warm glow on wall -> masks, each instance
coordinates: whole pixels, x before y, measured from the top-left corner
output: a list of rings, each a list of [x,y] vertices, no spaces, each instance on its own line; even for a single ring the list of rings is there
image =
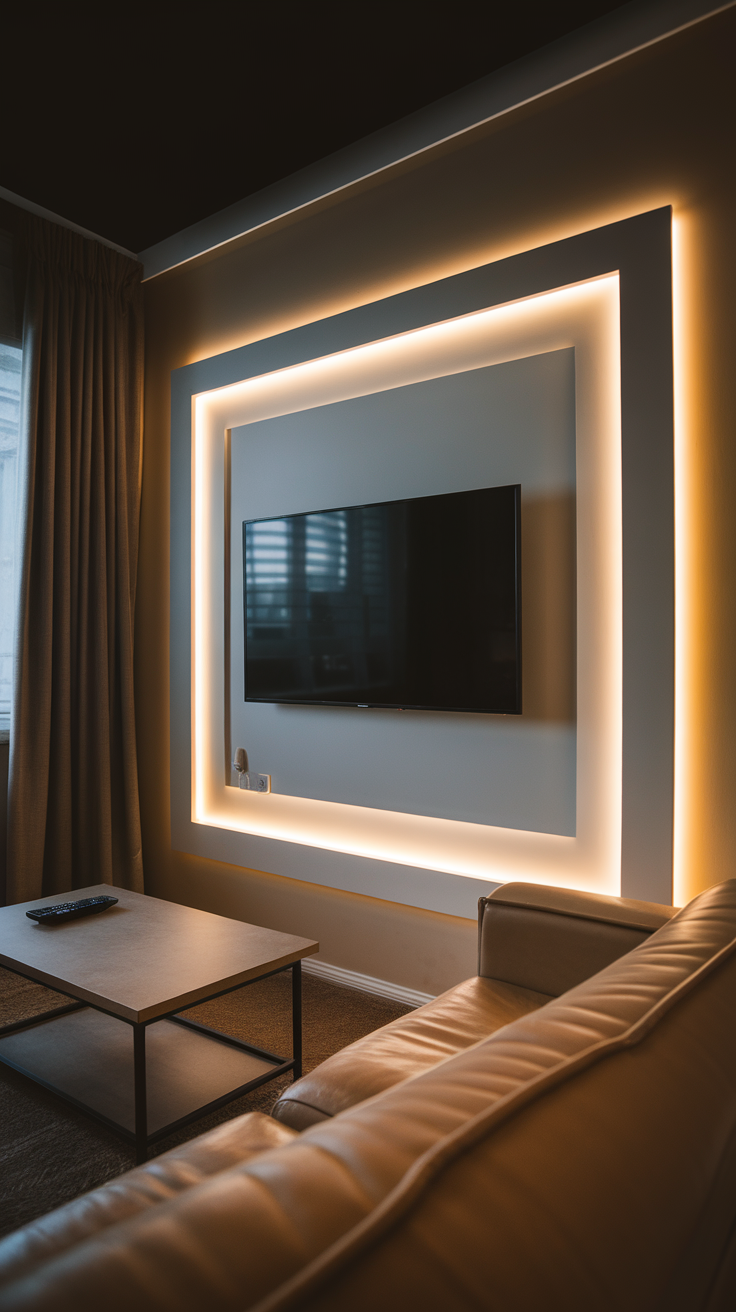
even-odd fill
[[[612,274],[264,374],[196,395],[193,401],[192,478],[192,820],[198,824],[422,868],[493,881],[520,879],[617,894],[620,886],[622,694],[622,577],[619,280]],[[281,795],[260,796],[229,786],[226,772],[224,678],[225,433],[231,428],[425,380],[569,347],[575,349],[577,459],[578,620],[577,835],[572,838]]]
[[[688,364],[688,326],[693,320],[690,277],[692,273],[692,223],[681,214],[675,214],[672,226],[673,348],[674,360],[675,534],[675,659],[676,669],[675,692],[673,881],[673,904],[684,905],[700,890],[690,859],[697,784],[693,734],[693,710],[699,678],[698,653],[702,640],[702,631],[695,613],[694,579],[696,574],[694,556],[698,534],[693,498],[694,481],[691,463],[693,455],[690,417],[692,413],[692,379]]]

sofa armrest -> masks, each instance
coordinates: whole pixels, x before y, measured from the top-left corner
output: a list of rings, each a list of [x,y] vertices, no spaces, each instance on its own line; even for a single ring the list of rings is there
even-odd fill
[[[643,942],[677,913],[676,907],[525,883],[509,883],[479,901],[478,975],[558,997]]]

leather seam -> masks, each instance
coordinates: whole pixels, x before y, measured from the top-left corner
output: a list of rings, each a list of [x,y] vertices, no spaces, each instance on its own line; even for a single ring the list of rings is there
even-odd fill
[[[598,916],[582,911],[570,911],[558,908],[546,907],[529,903],[514,902],[495,899],[497,905],[523,911],[535,911],[539,913],[605,925],[615,929],[621,929],[634,930],[650,936],[671,923],[679,913],[679,910],[671,917],[665,920],[659,926],[644,925],[638,922],[607,918],[602,915]]]
[[[273,1112],[280,1103],[287,1103],[291,1106],[299,1106],[315,1112],[326,1119],[332,1119],[336,1113],[326,1112],[322,1109],[301,1099],[295,1098],[289,1098],[288,1091],[281,1095],[274,1107],[271,1114],[273,1117]],[[272,1118],[278,1121],[277,1117]]]

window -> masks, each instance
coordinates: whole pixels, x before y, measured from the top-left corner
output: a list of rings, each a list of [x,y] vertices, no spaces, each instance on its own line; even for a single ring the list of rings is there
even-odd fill
[[[9,728],[14,632],[14,601],[17,487],[21,367],[22,354],[17,331],[13,291],[12,240],[8,234],[0,232],[0,732]]]

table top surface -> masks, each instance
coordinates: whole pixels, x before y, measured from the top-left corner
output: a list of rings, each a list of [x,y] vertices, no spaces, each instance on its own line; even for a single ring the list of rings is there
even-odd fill
[[[0,964],[107,1012],[134,1022],[151,1020],[288,965],[319,950],[319,943],[118,888],[97,885],[0,909]],[[41,925],[25,916],[28,910],[108,893],[118,899],[118,904],[98,914],[52,926]]]

